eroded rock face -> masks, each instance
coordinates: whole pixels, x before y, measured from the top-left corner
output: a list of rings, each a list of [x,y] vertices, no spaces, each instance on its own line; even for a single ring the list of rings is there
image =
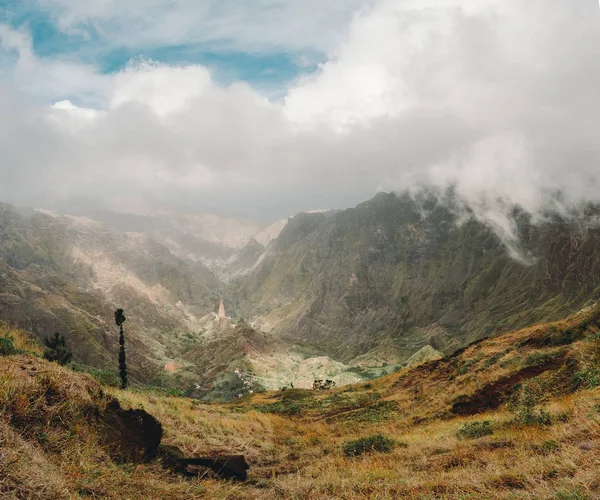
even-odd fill
[[[155,456],[161,441],[163,431],[160,422],[146,411],[138,409],[132,410],[124,410],[115,398],[107,406],[105,410],[100,416],[105,443],[110,450],[112,456],[117,460],[131,462],[147,461]]]

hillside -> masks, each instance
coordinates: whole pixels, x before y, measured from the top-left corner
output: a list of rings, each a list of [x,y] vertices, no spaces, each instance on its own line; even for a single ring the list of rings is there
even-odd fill
[[[260,229],[251,223],[202,215],[141,217],[110,212],[95,214],[104,221],[0,205],[0,319],[34,332],[40,340],[56,331],[65,333],[78,363],[101,369],[113,369],[118,348],[113,312],[118,306],[126,310],[128,352],[133,362],[132,381],[137,384],[177,388],[201,398],[237,397],[253,389],[238,374],[243,373],[255,386],[274,390],[292,384],[298,388],[310,388],[315,379],[333,379],[339,386],[391,373],[396,369],[452,352],[480,338],[569,315],[600,298],[600,226],[595,208],[568,215],[549,214],[535,220],[515,208],[513,240],[494,230],[450,197],[440,198],[424,190],[413,196],[382,193],[353,209],[299,214],[256,235],[260,242],[248,235]],[[221,328],[215,312],[222,297],[229,319],[227,328]]]
[[[199,319],[213,311],[218,301],[219,280],[202,264],[178,259],[164,246],[139,233],[114,233],[94,220],[17,209],[8,205],[0,205],[0,318],[16,326],[28,329],[41,339],[57,331],[67,334],[71,348],[79,362],[101,368],[112,367],[119,345],[112,314],[117,307],[124,307],[130,320],[127,324],[129,350],[134,362],[133,380],[148,382],[161,373],[164,362],[180,355],[181,333],[197,333]]]
[[[485,498],[594,499],[600,495],[599,467],[600,433],[600,311],[593,308],[561,322],[536,326],[475,343],[453,355],[394,373],[384,378],[323,393],[295,390],[262,393],[234,404],[217,405],[136,390],[121,391],[101,386],[88,376],[46,362],[24,352],[1,357],[0,376],[0,494],[7,498],[233,498],[248,499],[271,498],[414,498]],[[251,466],[246,483],[229,483],[206,477],[186,480],[162,468],[160,460],[114,461],[114,440],[103,431],[112,397],[117,397],[124,408],[145,409],[163,424],[163,445],[177,446],[188,456],[216,453],[243,453]],[[13,338],[18,349],[37,350],[25,332],[3,329],[0,336]]]
[[[561,216],[550,213],[536,221],[515,207],[513,215],[515,235],[513,239],[478,220],[475,215],[452,198],[443,199],[424,191],[415,196],[382,193],[353,209],[315,214],[300,214],[289,221],[277,239],[273,241],[250,274],[230,284],[225,291],[241,315],[257,327],[289,341],[314,348],[323,354],[345,363],[381,350],[382,345],[390,346],[397,364],[427,345],[447,354],[475,340],[501,332],[563,317],[598,299],[600,279],[600,229],[596,210],[591,207],[577,215]]]

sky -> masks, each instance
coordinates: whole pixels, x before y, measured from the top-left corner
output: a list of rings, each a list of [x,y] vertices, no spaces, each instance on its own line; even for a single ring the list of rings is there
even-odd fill
[[[305,210],[350,207],[382,191],[413,189],[424,184],[444,188],[451,185],[480,217],[510,234],[509,207],[516,203],[534,214],[548,206],[550,195],[559,191],[564,206],[600,200],[600,8],[597,0],[133,0],[0,0],[0,200],[24,206],[63,206],[86,204],[139,213],[170,209],[206,211],[271,221]]]

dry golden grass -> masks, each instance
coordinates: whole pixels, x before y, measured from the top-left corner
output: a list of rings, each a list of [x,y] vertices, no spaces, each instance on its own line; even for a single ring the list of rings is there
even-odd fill
[[[579,324],[580,317],[564,323],[518,331],[473,345],[452,358],[396,373],[376,381],[317,395],[301,391],[258,394],[252,399],[226,405],[210,405],[184,398],[175,398],[144,391],[102,388],[91,378],[32,357],[14,356],[0,358],[0,493],[3,498],[115,498],[316,499],[395,499],[600,499],[600,388],[591,389],[581,385],[575,393],[568,385],[576,372],[599,366],[600,342],[589,340],[598,330],[593,324],[582,339],[566,345],[534,347],[522,341],[544,335],[553,327],[567,328]],[[85,417],[85,407],[91,403],[100,405],[111,396],[119,399],[124,407],[143,408],[161,421],[164,429],[163,443],[180,447],[188,456],[217,452],[245,454],[251,466],[248,482],[241,484],[200,478],[187,481],[164,470],[159,463],[118,465],[99,444],[93,422]],[[538,399],[537,408],[544,408],[552,417],[552,425],[523,425],[505,404],[471,417],[452,414],[452,403],[461,395],[471,396],[494,382],[519,372],[528,363],[539,363],[547,355],[561,362],[523,382]],[[389,453],[370,453],[348,458],[342,450],[347,441],[380,433],[401,443]],[[494,434],[472,439],[460,439],[456,432],[469,422],[489,421]],[[269,411],[292,412],[291,417]]]
[[[33,335],[29,332],[19,329],[13,328],[5,322],[0,321],[0,337],[5,337],[10,339],[13,343],[16,349],[23,351],[28,351],[37,355],[43,355],[44,349]]]

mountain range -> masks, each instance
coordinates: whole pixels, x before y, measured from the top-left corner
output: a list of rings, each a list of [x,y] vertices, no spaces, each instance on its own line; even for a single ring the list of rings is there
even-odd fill
[[[308,388],[314,379],[330,378],[343,385],[391,372],[405,365],[446,355],[479,339],[535,323],[563,318],[598,299],[600,282],[600,226],[597,207],[589,206],[573,214],[550,212],[534,217],[516,207],[509,213],[515,236],[509,243],[499,231],[451,196],[423,191],[415,195],[382,193],[352,209],[299,214],[268,227],[257,223],[202,214],[163,214],[143,216],[102,211],[69,215],[0,205],[0,319],[33,332],[40,340],[56,331],[64,332],[77,362],[86,368],[116,371],[118,337],[112,314],[117,307],[125,308],[129,368],[135,383],[184,389],[199,398],[226,399],[263,388],[276,389],[289,384]],[[223,318],[217,315],[221,299],[226,312]]]

